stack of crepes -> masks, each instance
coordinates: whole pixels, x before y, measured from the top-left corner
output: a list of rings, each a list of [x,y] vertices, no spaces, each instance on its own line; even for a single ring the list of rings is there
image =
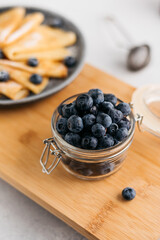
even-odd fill
[[[73,45],[76,41],[76,37],[75,33],[56,28],[50,27],[46,25],[40,25],[44,20],[44,14],[37,12],[25,15],[25,8],[18,7],[20,8],[14,8],[0,14],[0,47],[5,55],[5,59],[0,59],[0,71],[5,70],[10,74],[10,79],[6,82],[0,82],[0,93],[14,100],[21,99],[27,96],[30,91],[35,94],[40,93],[45,88],[49,81],[49,77],[64,78],[68,75],[68,70],[63,61],[66,57],[70,55],[69,51],[66,47]],[[29,79],[32,73],[40,74],[43,78],[42,82],[37,85],[32,83]],[[27,65],[27,60],[32,57],[37,58],[39,62],[38,67],[32,67]]]

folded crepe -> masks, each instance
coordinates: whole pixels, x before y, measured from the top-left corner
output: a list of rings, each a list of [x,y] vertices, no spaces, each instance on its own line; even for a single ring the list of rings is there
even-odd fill
[[[9,74],[11,79],[12,79],[23,86],[25,88],[26,88],[36,94],[40,93],[47,85],[49,80],[47,79],[49,78],[43,77],[43,78],[41,83],[36,85],[37,84],[33,84],[30,80],[31,73],[25,72],[26,71],[17,70],[11,67],[2,65],[0,63],[0,71],[4,70],[8,71]]]
[[[63,47],[66,47],[72,45],[76,42],[76,37],[75,33],[71,32],[67,32],[63,30],[59,29],[55,29],[47,26],[46,25],[42,25],[40,26],[39,26],[33,31],[29,34],[9,46],[4,48],[3,50],[6,55],[9,59],[16,60],[26,59],[29,57],[33,57],[39,56],[39,58],[44,59],[48,55],[47,59],[60,60],[61,60],[69,54],[68,50]],[[59,54],[56,53],[58,52]]]
[[[19,26],[22,21],[23,18],[25,14],[25,9],[21,7],[17,8],[14,8],[4,12],[0,14],[0,46],[3,46],[8,36]]]
[[[0,65],[7,66],[9,66],[13,68],[25,71],[32,73],[36,73],[41,75],[44,76],[60,78],[62,78],[66,77],[68,73],[68,69],[67,68],[63,63],[59,62],[54,62],[50,60],[45,60],[39,61],[39,63],[37,67],[34,67],[28,66],[26,62],[20,62],[12,61],[4,59],[0,59]]]
[[[15,82],[16,81],[10,80],[6,82],[0,82],[0,93],[4,95],[13,100],[17,100],[27,97],[29,93],[29,91],[20,84]]]
[[[69,57],[70,53],[68,49],[63,48],[60,48],[52,50],[30,53],[31,52],[21,53],[20,53],[16,55],[10,55],[4,51],[4,52],[9,59],[18,61],[21,60],[26,60],[32,57],[34,57],[41,60],[45,59],[48,60],[59,61],[64,60],[68,55]]]
[[[22,38],[32,31],[33,30],[39,25],[43,22],[44,18],[44,15],[42,13],[36,12],[38,13],[27,14],[21,22],[21,23],[15,31],[11,34],[8,37],[5,41],[4,44],[5,46],[10,44],[14,42],[17,44],[17,40]]]

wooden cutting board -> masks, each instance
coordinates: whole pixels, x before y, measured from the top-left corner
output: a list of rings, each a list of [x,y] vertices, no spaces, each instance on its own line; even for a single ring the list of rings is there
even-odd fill
[[[42,140],[51,136],[51,116],[56,107],[61,101],[70,96],[77,93],[86,91],[92,88],[99,88],[106,92],[112,92],[125,101],[130,101],[134,88],[86,64],[83,70],[73,83],[53,96],[43,100],[27,105],[9,108],[0,110],[0,176],[17,189],[71,226],[89,239],[114,240],[156,240],[160,239],[160,140],[148,133],[141,133],[136,129],[135,137],[127,157],[126,162],[120,171],[109,177],[104,180],[98,181],[88,181],[80,180],[72,176],[68,173],[59,165],[55,171],[49,176],[42,173],[39,160],[43,147]],[[124,201],[121,196],[122,189],[128,186],[135,188],[137,195],[135,199],[129,202]]]

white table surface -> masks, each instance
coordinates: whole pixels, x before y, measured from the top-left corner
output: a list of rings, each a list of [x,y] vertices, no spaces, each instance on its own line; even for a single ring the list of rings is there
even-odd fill
[[[69,18],[78,25],[84,34],[86,39],[87,47],[86,61],[99,68],[119,78],[124,81],[137,87],[146,84],[153,83],[160,84],[160,1],[156,0],[120,0],[65,0],[21,0],[17,1],[11,0],[0,0],[0,6],[6,5],[21,4],[41,7],[59,12]],[[1,180],[0,181],[0,239],[5,240],[33,240],[37,239],[42,240],[80,240],[85,239],[64,223],[43,209],[35,203]],[[127,70],[125,64],[126,56],[126,52],[115,47],[108,36],[108,32],[104,33],[101,26],[102,26],[103,18],[107,15],[112,15],[119,19],[123,25],[127,28],[137,44],[146,43],[150,44],[152,48],[152,57],[151,62],[148,67],[138,72],[131,72]]]

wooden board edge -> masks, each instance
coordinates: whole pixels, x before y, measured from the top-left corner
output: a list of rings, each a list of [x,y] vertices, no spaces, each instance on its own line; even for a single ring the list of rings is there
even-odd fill
[[[14,180],[0,171],[0,178],[4,181],[6,182],[14,188],[36,203],[49,212],[65,223],[78,232],[85,237],[91,240],[98,240],[100,239],[96,237],[91,233],[86,230],[78,224],[73,221],[72,220],[68,218],[60,212],[55,209],[38,197],[32,192],[30,192],[22,186],[19,182],[13,181]]]

